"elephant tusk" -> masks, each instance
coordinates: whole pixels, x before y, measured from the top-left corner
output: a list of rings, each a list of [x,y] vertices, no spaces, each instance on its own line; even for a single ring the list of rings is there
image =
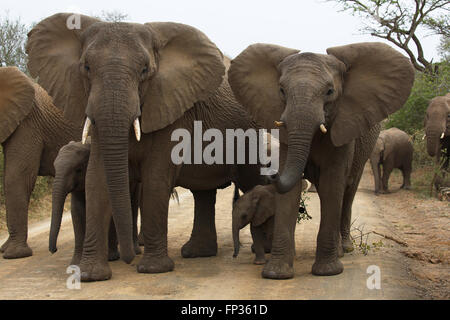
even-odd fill
[[[87,143],[86,142],[88,135],[91,124],[91,120],[87,117],[85,122],[82,134],[82,143],[83,145]]]
[[[277,127],[283,127],[285,125],[283,121],[274,121],[274,125]]]
[[[324,124],[321,124],[320,127],[321,132],[324,134],[328,133],[327,132],[327,130]]]
[[[426,137],[426,134],[424,134],[422,138],[423,141]]]
[[[444,133],[443,131],[440,137],[440,139],[443,139],[445,135],[445,131]]]
[[[133,125],[136,138],[137,141],[139,142],[141,138],[141,130],[139,120],[140,119],[136,118]]]

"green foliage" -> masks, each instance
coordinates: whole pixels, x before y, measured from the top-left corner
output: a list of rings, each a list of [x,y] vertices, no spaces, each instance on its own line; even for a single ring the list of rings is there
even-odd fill
[[[301,196],[299,210],[297,218],[297,223],[299,223],[303,220],[309,220],[313,218],[308,214],[307,209],[307,207],[305,201],[309,199],[307,196],[307,194],[308,190],[305,190],[302,194]]]
[[[27,73],[27,56],[25,52],[25,45],[27,37],[27,26],[20,21],[20,19],[12,19],[7,15],[0,18],[0,67],[5,66],[16,66],[25,73]]]
[[[443,61],[443,62],[436,64],[438,71],[432,75],[427,73],[417,72],[413,88],[407,101],[403,107],[398,111],[390,116],[385,124],[386,128],[396,127],[412,135],[423,129],[425,112],[431,99],[437,96],[442,96],[449,92],[450,88],[450,61]]]

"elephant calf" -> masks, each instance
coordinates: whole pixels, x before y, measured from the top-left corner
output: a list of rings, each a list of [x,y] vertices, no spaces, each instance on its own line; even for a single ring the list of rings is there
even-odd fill
[[[370,160],[374,176],[376,194],[388,192],[388,183],[389,177],[393,169],[397,168],[401,170],[403,175],[403,183],[401,188],[410,189],[411,185],[410,178],[412,168],[413,146],[410,138],[408,134],[397,128],[391,128],[386,130],[381,131],[371,155]],[[380,166],[383,165],[383,174],[381,174]]]
[[[75,248],[71,264],[76,265],[80,263],[82,253],[85,234],[86,217],[85,196],[85,178],[90,152],[90,143],[84,144],[72,141],[61,148],[54,162],[55,172],[55,179],[53,184],[52,197],[52,214],[50,235],[49,242],[49,250],[53,253],[57,251],[57,239],[61,224],[65,200],[68,194],[71,193],[71,212],[75,238]],[[141,250],[139,247],[137,237],[137,221],[139,198],[139,185],[134,182],[130,182],[130,192],[132,200],[133,224],[133,237],[135,250],[136,254],[140,254]],[[119,259],[118,244],[116,232],[113,220],[111,219],[109,238],[109,251],[108,258],[110,261]]]
[[[44,89],[30,79],[16,67],[2,67],[0,71],[0,139],[4,154],[4,187],[6,206],[6,215],[9,237],[0,249],[4,258],[20,258],[32,255],[32,251],[27,242],[28,207],[30,198],[37,176],[54,176],[53,162],[60,148],[72,140],[81,140],[81,129],[73,125],[64,119],[62,111],[55,107],[51,98]]]
[[[239,250],[239,230],[243,228],[250,223],[251,233],[253,239],[254,249],[256,256],[253,264],[265,264],[265,248],[270,247],[273,235],[273,222],[275,211],[275,189],[273,185],[267,185],[265,186],[259,185],[247,192],[234,203],[232,214],[232,225],[234,245],[234,253],[233,257],[237,257]]]

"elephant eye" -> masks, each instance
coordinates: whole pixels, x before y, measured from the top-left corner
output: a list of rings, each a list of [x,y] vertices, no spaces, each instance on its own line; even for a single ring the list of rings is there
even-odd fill
[[[149,66],[145,66],[142,71],[142,75],[143,75],[147,74],[149,70],[148,67]]]
[[[328,90],[326,94],[328,96],[332,96],[330,95],[334,94],[335,90],[332,88]]]
[[[86,63],[84,67],[85,71],[89,72],[90,70],[90,68]]]

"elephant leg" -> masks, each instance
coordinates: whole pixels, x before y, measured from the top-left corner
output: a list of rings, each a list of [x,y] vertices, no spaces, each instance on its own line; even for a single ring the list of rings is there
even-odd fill
[[[352,184],[346,188],[343,199],[342,209],[340,230],[341,238],[341,244],[343,245],[338,248],[339,252],[339,257],[342,257],[344,252],[347,253],[354,251],[353,243],[351,239],[350,230],[352,214],[352,206],[357,189],[363,173],[364,167],[362,167],[353,179]],[[341,254],[341,250],[343,251]]]
[[[174,262],[168,255],[167,233],[168,231],[168,209],[172,185],[164,185],[164,182],[171,181],[170,177],[152,177],[143,182],[141,214],[142,224],[141,229],[143,233],[144,241],[144,252],[143,256],[137,265],[137,271],[140,273],[160,273],[172,271],[174,268]]]
[[[262,227],[256,227],[252,225],[250,227],[253,241],[253,245],[255,252],[255,258],[253,262],[254,264],[258,265],[265,264],[266,261],[265,258],[264,244],[265,238],[264,234],[263,229]]]
[[[9,234],[9,238],[1,248],[4,258],[9,259],[24,258],[32,255],[32,249],[27,245],[28,222],[28,212],[30,197],[34,187],[38,172],[40,162],[39,161],[40,156],[38,152],[32,153],[27,157],[24,156],[19,159],[11,159],[7,150],[5,156],[4,185],[7,227]],[[27,159],[27,163],[23,163],[21,159]]]
[[[318,236],[317,238],[316,257],[315,261],[312,267],[312,273],[315,275],[334,275],[343,272],[343,266],[338,257],[339,253],[339,247],[341,244],[340,230],[341,222],[341,217],[345,187],[345,168],[333,166],[333,167],[324,168],[321,172],[319,180],[318,191],[321,209],[321,218]]]
[[[301,192],[301,180],[299,180],[292,190],[284,194],[280,194],[276,193],[275,198],[275,203],[276,207],[274,221],[272,247],[270,259],[267,261],[262,272],[262,276],[265,278],[276,279],[288,279],[294,277],[294,270],[293,266],[295,254],[295,242],[294,240],[296,223]]]
[[[142,252],[139,246],[138,235],[137,220],[138,222],[138,214],[140,198],[140,194],[141,188],[139,183],[130,183],[131,206],[132,210],[133,228],[133,240],[135,253],[138,255],[142,253]]]
[[[382,186],[383,190],[382,193],[388,193],[388,183],[391,172],[392,174],[393,166],[389,163],[384,163],[383,166]]]
[[[182,246],[181,253],[184,258],[206,257],[217,255],[217,237],[215,223],[215,213],[216,189],[211,190],[199,191],[192,191],[195,203],[194,218],[194,224],[190,239]]]
[[[402,167],[403,183],[401,187],[403,189],[409,190],[410,188],[411,190],[411,174],[412,170],[411,163],[407,163]]]
[[[81,271],[81,282],[109,280],[113,273],[108,263],[108,232],[111,220],[112,210],[106,185],[105,171],[98,155],[97,146],[93,143],[91,146],[91,152],[87,171],[85,184],[86,194],[86,231],[81,261],[79,266]]]
[[[83,191],[75,191],[71,193],[71,210],[72,222],[74,231],[75,245],[73,256],[70,265],[79,265],[81,258],[83,249],[83,245],[85,236],[86,223],[85,194]]]
[[[115,226],[114,221],[115,220],[111,219],[109,227],[108,238],[108,261],[115,261],[120,259],[120,253],[118,247],[118,242],[116,230]]]

